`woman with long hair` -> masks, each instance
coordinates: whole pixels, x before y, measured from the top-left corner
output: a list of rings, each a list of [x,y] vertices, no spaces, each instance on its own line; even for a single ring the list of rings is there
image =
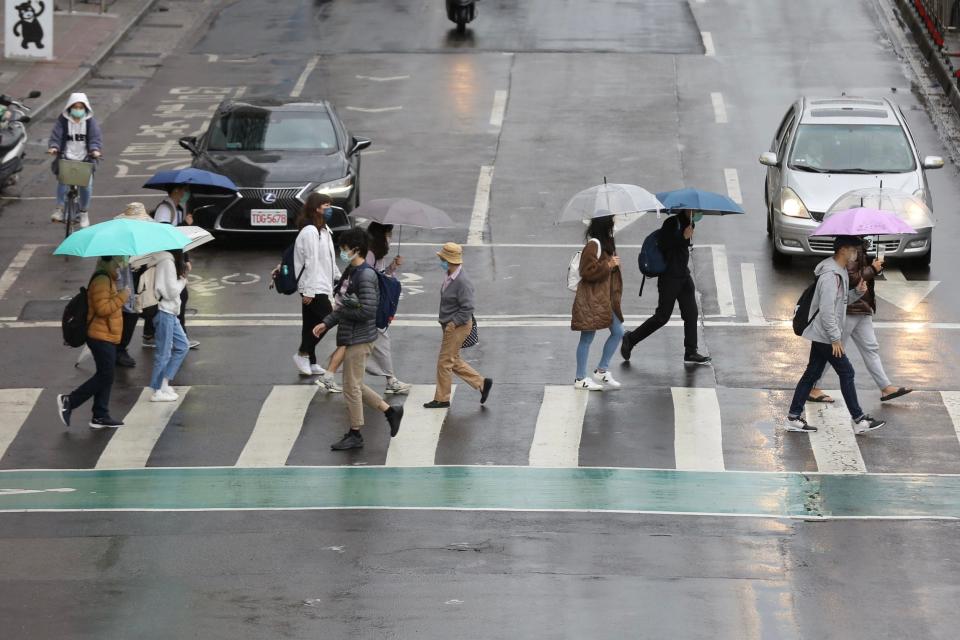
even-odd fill
[[[186,284],[187,270],[183,250],[156,253],[157,263],[155,267],[155,288],[158,301],[158,311],[154,318],[156,350],[150,385],[154,392],[151,402],[172,402],[178,400],[179,396],[170,384],[176,375],[191,346],[179,320],[181,301],[181,293]]]
[[[367,363],[366,372],[372,375],[386,378],[385,393],[398,395],[410,393],[411,385],[401,381],[395,376],[392,358],[391,339],[388,328],[378,329],[378,336]],[[387,259],[390,249],[390,242],[392,235],[393,225],[387,225],[371,221],[367,228],[369,240],[369,247],[366,257],[366,261],[372,268],[389,276],[395,277],[403,263],[403,258],[397,254],[388,264]]]
[[[620,264],[614,239],[614,219],[612,215],[592,218],[586,233],[587,242],[581,252],[579,271],[581,279],[577,289],[572,311],[572,330],[581,332],[576,354],[576,367],[575,388],[590,391],[602,390],[606,387],[617,388],[621,386],[609,371],[610,362],[624,333],[621,305],[623,286]],[[600,361],[591,378],[587,377],[587,362],[591,345],[597,330],[609,329],[610,334],[604,344]]]

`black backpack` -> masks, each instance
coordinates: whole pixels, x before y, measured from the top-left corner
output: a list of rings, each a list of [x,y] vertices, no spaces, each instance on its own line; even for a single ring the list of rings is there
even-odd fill
[[[304,264],[298,274],[294,275],[295,268],[294,255],[295,244],[291,244],[282,254],[281,262],[279,271],[273,277],[274,287],[278,293],[286,295],[291,295],[298,292],[298,284],[306,265]]]
[[[81,287],[79,291],[66,305],[63,313],[61,326],[64,344],[71,347],[79,347],[85,345],[89,323],[87,319],[89,309],[88,292],[89,282],[87,287]],[[90,282],[99,275],[107,275],[103,272],[97,272],[91,277]]]
[[[643,289],[647,278],[655,278],[666,272],[667,266],[666,260],[659,243],[661,229],[657,229],[652,232],[644,239],[638,258],[638,266],[643,276],[643,279],[639,295],[642,296]]]
[[[798,336],[802,336],[805,330],[814,320],[819,312],[819,308],[810,317],[810,311],[813,299],[815,295],[818,281],[820,276],[816,276],[813,281],[802,293],[799,298],[795,307],[792,323],[794,333]]]

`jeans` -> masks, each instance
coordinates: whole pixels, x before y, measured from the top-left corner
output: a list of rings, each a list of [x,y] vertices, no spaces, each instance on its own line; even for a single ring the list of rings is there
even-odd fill
[[[863,359],[867,369],[879,389],[883,389],[892,385],[884,369],[880,358],[879,347],[873,324],[873,316],[869,314],[848,314],[844,325],[842,342],[845,348],[851,337]],[[820,387],[819,380],[815,386]]]
[[[612,324],[610,328],[610,334],[604,344],[598,369],[605,370],[609,368],[611,360],[624,334],[623,324],[614,313],[612,320]],[[597,331],[582,331],[576,353],[576,379],[580,380],[586,377],[587,362],[591,345]]]
[[[79,195],[79,207],[81,211],[88,211],[93,191],[93,181],[92,176],[89,185],[85,187],[78,187]],[[66,196],[71,186],[58,183],[56,197],[58,206],[63,207],[66,200]]]
[[[811,391],[823,373],[828,362],[838,374],[843,398],[852,418],[857,419],[864,415],[859,404],[854,379],[854,369],[848,358],[844,355],[837,357],[833,355],[831,343],[811,342],[811,349],[807,367],[796,388],[789,412],[789,416],[796,417],[801,416],[806,402]]]
[[[96,339],[88,338],[86,343],[95,361],[96,371],[93,376],[86,381],[69,395],[69,406],[74,409],[80,406],[89,398],[93,397],[93,418],[104,418],[109,417],[109,403],[115,371],[116,355],[116,344]]]
[[[313,333],[314,327],[322,322],[333,311],[329,298],[326,294],[315,295],[309,305],[301,303],[302,319],[301,340],[298,352],[309,357],[310,364],[317,364],[316,351],[316,346],[325,334],[318,339]]]
[[[189,350],[189,343],[181,325],[178,321],[177,317],[164,311],[159,311],[154,318],[156,349],[155,358],[151,378],[150,387],[155,390],[159,389],[162,385],[163,380],[172,381],[176,375]]]
[[[658,278],[658,305],[654,314],[639,327],[628,334],[629,343],[631,347],[637,344],[668,323],[672,315],[674,306],[679,303],[681,317],[684,324],[684,342],[685,354],[696,353],[698,348],[697,324],[698,312],[695,294],[695,286],[692,278],[689,274],[680,278],[663,275]]]

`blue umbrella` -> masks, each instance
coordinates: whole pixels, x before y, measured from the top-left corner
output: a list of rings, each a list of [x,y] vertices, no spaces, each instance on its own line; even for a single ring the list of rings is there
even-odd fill
[[[743,208],[726,195],[690,188],[685,188],[677,190],[659,193],[655,195],[667,210],[688,210],[699,211],[706,215],[745,214]]]
[[[194,168],[160,171],[150,178],[143,186],[144,188],[168,191],[175,186],[190,185],[192,191],[207,194],[222,194],[233,195],[240,190],[229,177],[208,171]]]

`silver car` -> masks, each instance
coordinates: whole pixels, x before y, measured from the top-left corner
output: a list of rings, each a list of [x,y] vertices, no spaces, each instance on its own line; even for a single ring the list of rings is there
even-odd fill
[[[837,98],[801,98],[790,107],[779,126],[769,151],[760,155],[760,162],[767,167],[765,198],[767,213],[767,232],[773,244],[773,259],[776,264],[788,263],[793,255],[827,255],[832,253],[832,238],[810,236],[830,206],[842,195],[852,190],[876,187],[895,189],[914,195],[933,208],[924,170],[944,167],[944,159],[934,156],[920,157],[901,110],[887,99],[871,99],[842,96]],[[914,259],[928,265],[932,254],[933,219],[913,236],[884,236],[880,238],[886,256]]]

